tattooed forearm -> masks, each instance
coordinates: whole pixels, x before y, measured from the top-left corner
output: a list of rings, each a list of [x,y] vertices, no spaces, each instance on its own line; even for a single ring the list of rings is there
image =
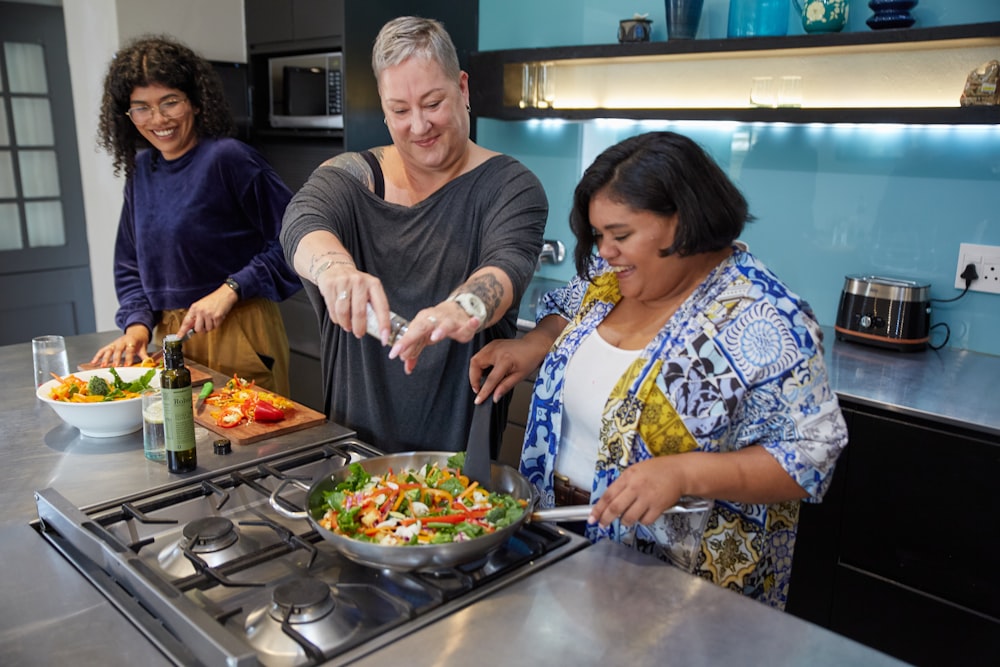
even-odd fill
[[[457,291],[464,292],[468,292],[476,295],[482,300],[487,310],[486,322],[492,321],[497,310],[500,306],[502,302],[504,294],[504,286],[493,274],[485,273],[471,279],[461,288]]]

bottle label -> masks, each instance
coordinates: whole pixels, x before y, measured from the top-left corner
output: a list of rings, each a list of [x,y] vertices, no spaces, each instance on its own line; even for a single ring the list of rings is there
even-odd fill
[[[161,388],[163,399],[165,445],[167,450],[176,451],[184,451],[192,449],[196,446],[191,386],[175,389]]]

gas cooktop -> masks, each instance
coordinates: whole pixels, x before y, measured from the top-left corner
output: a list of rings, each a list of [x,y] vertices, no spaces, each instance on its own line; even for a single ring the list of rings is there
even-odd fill
[[[146,492],[83,509],[73,506],[53,488],[36,492],[39,520],[33,525],[48,542],[62,552],[165,656],[178,665],[263,665],[274,667],[348,663],[587,545],[586,539],[545,523],[528,523],[503,545],[475,561],[439,571],[405,572],[363,566],[346,559],[305,521],[286,518],[271,508],[270,496],[284,479],[314,480],[350,462],[382,454],[356,439],[345,438]],[[305,504],[304,491],[282,491],[282,501]]]

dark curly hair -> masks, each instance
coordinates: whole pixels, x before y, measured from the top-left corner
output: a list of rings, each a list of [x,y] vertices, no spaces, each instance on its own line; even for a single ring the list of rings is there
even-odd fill
[[[236,129],[220,78],[209,62],[184,45],[165,36],[145,35],[134,40],[118,51],[112,60],[105,78],[98,129],[98,145],[114,157],[114,174],[129,177],[134,173],[137,150],[151,147],[126,114],[134,88],[156,84],[180,90],[187,96],[195,113],[194,126],[197,137],[219,137],[235,135]]]
[[[669,248],[660,249],[661,257],[676,253],[680,257],[719,250],[731,244],[754,217],[749,213],[746,199],[716,162],[693,140],[677,133],[662,131],[633,136],[603,151],[587,169],[575,190],[569,223],[577,241],[574,256],[577,273],[583,278],[588,277],[596,242],[589,215],[590,200],[602,191],[612,199],[636,210],[650,211],[666,216],[679,215],[674,241]]]

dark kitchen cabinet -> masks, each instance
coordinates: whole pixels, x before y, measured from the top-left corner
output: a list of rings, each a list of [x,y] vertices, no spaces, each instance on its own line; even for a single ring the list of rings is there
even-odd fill
[[[345,24],[349,29],[345,31],[344,52],[346,87],[345,110],[345,151],[358,151],[391,142],[383,121],[383,116],[371,66],[371,48],[377,33],[386,22],[398,16],[413,15],[437,19],[444,24],[455,45],[461,68],[469,70],[470,55],[478,48],[478,2],[447,0],[380,0],[376,2],[346,2],[345,7]],[[475,138],[474,124],[471,135]]]
[[[290,398],[317,411],[324,411],[323,389],[320,366],[320,346],[316,314],[304,290],[302,290],[278,305],[285,323],[290,349],[290,368],[289,372],[291,393]]]
[[[522,450],[534,384],[534,376],[518,383],[512,391],[507,420],[497,460],[517,469],[519,467],[520,455]]]
[[[244,4],[247,46],[249,54],[318,47],[323,48],[341,41],[344,31],[344,0],[245,0]]]
[[[1000,438],[842,401],[851,438],[824,503],[803,506],[787,611],[916,665],[992,664],[1000,652],[1000,590],[993,561],[1000,538],[1000,501],[994,487],[1000,471]]]

